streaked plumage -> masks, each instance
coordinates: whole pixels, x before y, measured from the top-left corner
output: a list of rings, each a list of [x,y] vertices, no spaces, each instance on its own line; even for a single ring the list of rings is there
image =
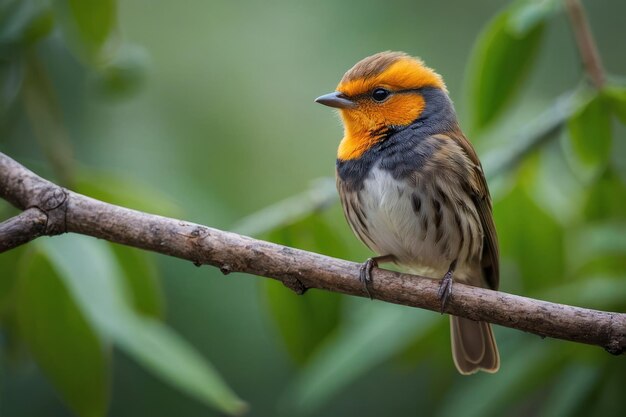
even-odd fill
[[[392,261],[411,272],[439,279],[452,272],[454,280],[473,285],[497,289],[499,277],[497,240],[490,198],[484,175],[476,153],[459,128],[455,112],[441,77],[419,60],[397,52],[385,52],[363,59],[345,74],[335,92],[317,99],[323,104],[339,107],[346,131],[338,149],[337,169],[337,185],[345,215],[353,231],[369,248],[382,257],[390,257]],[[482,370],[495,373],[499,366],[499,357],[489,324],[451,316],[451,328],[453,357],[459,372],[467,374]]]

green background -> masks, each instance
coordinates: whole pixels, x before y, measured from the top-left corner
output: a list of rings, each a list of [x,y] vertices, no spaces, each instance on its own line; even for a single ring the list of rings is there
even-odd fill
[[[316,181],[334,175],[335,152],[342,133],[338,116],[312,100],[333,90],[343,73],[361,58],[382,50],[401,50],[420,57],[444,77],[464,129],[477,148],[490,180],[502,253],[501,290],[522,295],[611,311],[626,311],[626,133],[616,116],[626,115],[626,94],[620,76],[626,75],[626,56],[623,52],[625,2],[617,0],[587,1],[585,5],[611,87],[597,98],[587,89],[568,125],[508,169],[494,169],[560,95],[583,85],[583,70],[566,14],[559,8],[524,17],[519,8],[540,3],[388,1],[101,1],[0,1],[0,150],[43,176],[105,201],[238,232],[358,262],[371,255],[352,235],[340,212],[331,181]],[[448,319],[429,312],[313,291],[300,298],[273,282],[241,274],[223,275],[211,266],[198,268],[188,262],[65,236],[45,239],[0,256],[0,416],[123,416],[221,415],[212,396],[228,398],[220,382],[179,383],[194,379],[191,363],[212,364],[229,387],[250,406],[250,416],[617,415],[625,409],[626,361],[594,348],[495,327],[502,363],[499,374],[462,377],[456,373],[449,353]],[[134,325],[108,327],[89,306],[101,298],[93,288],[80,292],[81,275],[121,276],[128,300],[110,299],[108,317]],[[187,342],[184,347],[149,356],[135,317],[164,320],[174,340]],[[529,26],[504,40],[497,22],[510,14]],[[243,222],[245,217],[294,195],[290,203]],[[481,55],[481,46],[504,42],[499,53],[507,64],[499,64],[495,49]],[[0,202],[2,220],[17,211]],[[328,202],[321,211],[310,195]],[[529,36],[537,36],[535,56]]]

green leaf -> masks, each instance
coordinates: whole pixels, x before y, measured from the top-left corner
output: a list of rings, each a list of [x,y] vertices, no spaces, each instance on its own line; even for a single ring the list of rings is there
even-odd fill
[[[8,111],[16,101],[22,86],[24,74],[23,62],[17,58],[16,58],[5,61],[0,61],[0,121],[1,123],[6,116]]]
[[[508,289],[515,285],[519,286],[515,291],[526,291],[553,285],[564,279],[565,252],[563,230],[553,217],[540,207],[530,196],[528,190],[538,178],[534,159],[526,161],[520,173],[516,187],[508,194],[494,204],[494,214],[498,231],[501,256],[503,266],[501,276],[507,278],[501,282]]]
[[[109,338],[125,352],[165,381],[203,402],[229,414],[241,414],[247,406],[232,392],[219,375],[190,345],[161,323],[151,318],[137,315],[128,304],[128,295],[120,269],[107,243],[83,236],[57,236],[52,240],[41,240],[36,242],[41,246],[88,320],[100,333]]]
[[[598,95],[576,114],[571,118],[568,124],[568,129],[571,147],[575,158],[582,168],[595,172],[599,172],[607,165],[611,152],[611,126],[610,107],[606,100],[600,95]]]
[[[313,290],[308,291],[304,296],[297,295],[290,290],[284,287],[281,283],[270,280],[264,280],[263,289],[270,314],[278,328],[285,344],[292,358],[300,364],[305,363],[329,334],[334,330],[339,322],[339,317],[341,301],[341,295],[337,294]]]
[[[77,0],[56,0],[54,4],[56,13],[61,27],[71,46],[78,55],[86,58],[92,62],[98,63],[102,61],[104,48],[117,23],[117,0],[99,0],[95,1]]]
[[[579,267],[585,263],[597,257],[609,255],[622,256],[626,256],[626,222],[602,222],[604,223],[589,224],[573,231],[569,235],[567,240],[570,262],[569,262],[574,268]]]
[[[269,311],[278,328],[288,350],[292,357],[300,364],[305,363],[311,355],[338,326],[340,319],[340,310],[343,298],[340,294],[320,291],[309,291],[303,296],[298,296],[281,284],[270,280],[265,280],[263,284],[264,293]],[[337,234],[319,214],[313,214],[295,223],[278,229],[269,234],[269,240],[281,244],[324,253],[334,256],[344,256],[346,250]]]
[[[294,412],[286,415],[307,415],[314,414],[334,396],[354,381],[364,376],[367,372],[400,352],[417,337],[426,333],[442,318],[437,315],[423,310],[419,310],[383,303],[366,303],[355,311],[351,321],[345,324],[341,330],[318,351],[283,395],[285,405],[287,409]]]
[[[4,2],[0,7],[0,48],[3,49],[12,44],[22,44],[29,45],[48,35],[51,31],[54,25],[52,12],[44,3],[26,0]]]
[[[604,368],[604,372],[596,387],[596,391],[591,401],[588,401],[582,409],[581,417],[582,416],[622,417],[625,402],[624,399],[624,392],[623,388],[626,384],[626,366],[624,366],[624,361],[612,361]]]
[[[526,0],[516,3],[512,8],[512,12],[510,20],[510,24],[515,33],[524,34],[530,31],[535,26],[555,14],[562,6],[562,0]]]
[[[89,44],[95,48],[101,47],[108,37],[116,23],[116,10],[117,6],[115,0],[99,0],[95,1],[75,0],[68,0],[69,4],[69,8],[73,17],[81,37],[85,43]]]
[[[109,370],[109,352],[73,300],[58,275],[49,262],[41,252],[36,252],[24,260],[24,267],[20,277],[19,290],[17,305],[18,320],[21,337],[27,344],[35,359],[45,374],[51,381],[69,408],[82,417],[97,417],[105,415],[107,407],[110,375]]]
[[[97,77],[92,81],[98,93],[107,98],[124,98],[136,92],[140,87],[144,79],[147,68],[149,64],[149,56],[145,49],[137,45],[124,44],[116,52],[115,57],[97,72]]]
[[[126,286],[129,290],[130,302],[136,311],[144,315],[160,318],[163,316],[164,302],[161,288],[159,282],[158,272],[151,253],[137,249],[121,245],[111,244],[111,247],[124,274]]]
[[[24,252],[24,247],[19,247],[7,252],[0,254],[0,320],[3,315],[13,308],[14,304],[14,297],[16,285],[18,278],[18,266],[20,258]]]
[[[618,276],[614,277],[602,276],[596,276],[580,279],[557,286],[552,287],[545,291],[541,291],[537,293],[537,298],[565,304],[574,305],[603,310],[611,310],[615,311],[620,309],[626,307],[626,276]]]
[[[482,32],[474,47],[468,73],[470,104],[473,116],[473,127],[477,129],[485,128],[499,116],[519,91],[523,82],[527,77],[537,54],[544,30],[544,22],[543,15],[535,14],[532,19],[519,18],[520,9],[513,8],[506,10],[495,17]]]
[[[609,100],[611,106],[614,113],[623,124],[626,124],[626,88],[616,85],[612,85],[614,86],[609,86],[604,89],[603,92]]]
[[[164,194],[158,190],[146,184],[118,174],[107,172],[98,172],[83,170],[77,176],[74,186],[75,190],[90,197],[95,198],[113,204],[170,217],[180,217],[183,211]]]
[[[561,145],[556,140],[546,144],[538,151],[539,157],[539,166],[535,169],[537,177],[529,188],[529,192],[533,197],[534,201],[562,226],[567,227],[580,218],[588,191],[575,176],[570,175],[570,167],[567,160],[563,154]]]
[[[596,180],[588,194],[587,200],[584,209],[586,218],[591,221],[596,220],[605,220],[609,219],[626,220],[626,207],[623,202],[626,201],[626,185],[612,169],[608,169]]]
[[[334,219],[321,213],[312,213],[300,220],[278,228],[267,234],[268,240],[277,243],[289,246],[297,247],[306,250],[313,251],[336,257],[346,257],[348,254],[348,249],[342,237],[335,228],[332,222]]]
[[[240,415],[247,411],[247,405],[234,395],[232,391],[222,380],[215,369],[203,359],[201,355],[169,328],[154,320],[137,318],[129,322],[126,327],[118,329],[124,333],[117,333],[113,336],[119,346],[147,368],[187,393],[224,412],[234,415]]]
[[[564,370],[556,382],[554,389],[540,414],[541,416],[550,417],[566,417],[574,415],[578,409],[586,400],[588,395],[594,388],[601,373],[600,369],[582,366],[577,364],[573,364]]]
[[[481,155],[482,164],[490,184],[493,180],[504,182],[502,174],[508,172],[513,167],[519,164],[520,160],[533,150],[557,135],[561,130],[562,125],[591,100],[588,88],[578,88],[561,95],[554,100],[551,105],[543,110],[540,115],[526,123],[523,130],[518,131],[505,145],[493,148]],[[498,135],[506,131],[502,130]]]
[[[233,227],[234,232],[250,236],[258,236],[262,234],[271,232],[298,222],[314,214],[323,210],[337,201],[338,197],[334,179],[328,178],[320,178],[313,182],[309,189],[297,195],[293,196],[274,204],[248,216],[241,220]]]
[[[441,407],[437,415],[443,417],[462,416],[466,417],[491,416],[505,415],[515,402],[526,397],[534,390],[540,389],[545,382],[560,364],[561,357],[557,355],[554,348],[550,348],[537,339],[529,340],[527,336],[524,343],[518,343],[518,349],[508,355],[499,372],[493,375],[483,374],[472,376],[471,383],[459,383],[447,392],[447,398],[443,398]]]

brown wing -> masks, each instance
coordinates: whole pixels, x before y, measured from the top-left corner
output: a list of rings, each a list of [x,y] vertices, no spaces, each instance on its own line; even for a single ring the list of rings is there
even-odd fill
[[[499,253],[498,240],[492,210],[492,203],[484,173],[479,159],[473,147],[466,137],[459,131],[449,135],[466,153],[474,165],[470,182],[472,189],[472,198],[477,208],[484,232],[482,261],[481,265],[486,281],[492,289],[498,289],[499,283]]]

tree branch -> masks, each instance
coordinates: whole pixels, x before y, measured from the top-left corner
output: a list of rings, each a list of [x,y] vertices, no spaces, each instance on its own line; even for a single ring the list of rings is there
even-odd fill
[[[537,149],[549,140],[555,137],[560,130],[572,116],[576,114],[587,105],[591,96],[587,88],[580,88],[567,92],[558,97],[549,107],[531,121],[512,138],[510,145],[501,149],[493,149],[485,153],[481,158],[487,179],[491,179],[510,171],[518,166],[525,156]]]
[[[585,12],[579,0],[566,0],[565,3],[567,12],[569,16],[571,25],[574,32],[579,51],[586,71],[590,78],[595,88],[599,90],[604,86],[605,80],[605,74],[597,47],[586,17]]]
[[[37,208],[33,207],[28,209],[20,214],[0,223],[0,253],[24,244],[36,238],[45,234],[47,219],[48,218],[46,213]]]
[[[34,174],[4,154],[0,153],[0,196],[21,209],[37,208],[47,216],[45,234],[55,234],[65,231],[83,234],[192,261],[197,265],[206,264],[216,266],[224,273],[243,272],[278,280],[301,295],[309,287],[363,297],[367,296],[358,278],[360,265],[314,253],[287,247],[184,221],[145,213],[105,203],[64,189]],[[600,346],[613,354],[622,354],[626,349],[626,314],[599,311],[546,302],[457,283],[445,310],[449,314],[497,324],[545,336]],[[375,269],[371,295],[378,300],[436,311],[440,309],[437,280],[379,269]],[[5,243],[11,237],[3,233],[0,237],[0,248],[15,247]]]

